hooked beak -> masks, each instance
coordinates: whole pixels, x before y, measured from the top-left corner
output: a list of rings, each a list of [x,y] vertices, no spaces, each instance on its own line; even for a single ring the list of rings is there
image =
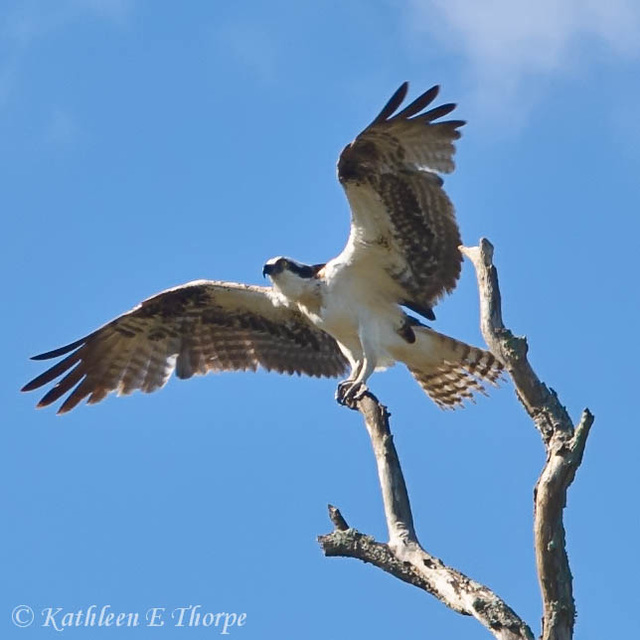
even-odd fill
[[[266,278],[267,275],[271,275],[273,271],[273,264],[268,264],[268,263],[264,265],[262,272],[263,277]]]

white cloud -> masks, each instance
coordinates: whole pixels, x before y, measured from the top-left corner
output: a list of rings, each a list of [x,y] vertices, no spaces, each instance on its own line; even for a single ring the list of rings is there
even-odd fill
[[[452,51],[460,55],[470,76],[478,102],[487,108],[509,101],[523,90],[530,78],[554,76],[578,68],[583,60],[595,55],[612,55],[616,57],[636,57],[640,52],[640,1],[631,0],[408,0],[410,28],[421,34],[427,33],[437,38]]]

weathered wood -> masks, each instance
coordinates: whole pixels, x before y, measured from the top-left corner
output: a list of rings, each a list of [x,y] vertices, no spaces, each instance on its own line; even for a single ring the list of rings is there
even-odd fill
[[[584,409],[580,422],[575,429],[568,413],[555,392],[539,380],[527,359],[528,344],[524,338],[516,337],[503,325],[497,271],[493,264],[493,247],[487,239],[481,239],[478,247],[461,247],[462,252],[470,259],[476,270],[480,299],[481,332],[493,354],[500,358],[513,380],[517,395],[540,433],[546,450],[546,462],[534,490],[534,539],[537,569],[543,605],[542,640],[572,640],[576,612],[563,521],[563,510],[566,505],[567,491],[581,462],[587,437],[594,418],[588,409]]]
[[[357,408],[363,416],[371,441],[377,466],[390,542],[381,543],[353,529],[341,530],[338,526],[334,532],[317,538],[326,556],[352,557],[373,564],[400,579],[424,590],[458,613],[475,617],[500,640],[533,640],[533,635],[525,623],[491,590],[454,569],[447,566],[438,558],[425,551],[418,542],[413,523],[411,508],[402,470],[390,429],[388,412],[371,393],[367,392],[357,403]],[[331,520],[336,524],[332,514]]]
[[[330,504],[329,503],[328,510],[330,519],[334,525],[335,529],[338,531],[346,531],[350,528],[338,508]]]
[[[502,361],[513,380],[517,394],[541,435],[547,452],[547,460],[535,488],[534,519],[536,561],[543,602],[542,640],[572,640],[575,616],[572,581],[566,549],[562,515],[568,489],[581,462],[593,416],[586,408],[575,430],[565,408],[561,405],[555,392],[540,381],[527,360],[528,346],[525,339],[514,336],[503,324],[497,272],[492,263],[493,246],[483,238],[478,247],[461,247],[462,252],[470,258],[476,270],[480,295],[481,329],[491,352]],[[317,539],[326,555],[356,558],[374,565],[402,580],[426,591],[460,614],[473,616],[499,640],[533,640],[532,630],[511,608],[490,589],[448,566],[422,548],[416,536],[407,489],[389,425],[389,412],[369,391],[354,406],[362,415],[371,440],[377,466],[390,542],[382,543],[349,527],[337,508],[329,506],[329,513],[336,530]]]

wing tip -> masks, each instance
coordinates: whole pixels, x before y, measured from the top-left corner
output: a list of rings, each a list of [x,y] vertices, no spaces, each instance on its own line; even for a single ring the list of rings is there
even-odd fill
[[[393,114],[399,107],[405,99],[409,88],[409,81],[404,81],[387,102],[379,113],[369,126],[375,125],[385,121],[393,115]]]
[[[52,403],[46,403],[38,402],[35,407],[37,410],[42,409],[47,407]],[[65,411],[58,410],[55,415],[62,415],[60,414],[67,412]]]
[[[52,359],[66,354],[85,343],[90,336],[86,336],[69,344],[63,346],[47,352],[35,355],[30,357],[31,360],[38,361]]]
[[[440,95],[441,85],[435,84],[424,92],[399,112],[395,113],[406,99],[409,89],[409,82],[405,81],[396,90],[369,127],[383,123],[398,120],[422,120],[427,123],[431,122],[450,113],[457,107],[457,103],[447,103],[434,108],[425,113],[419,114]],[[441,123],[456,128],[464,125],[466,121],[458,120]]]

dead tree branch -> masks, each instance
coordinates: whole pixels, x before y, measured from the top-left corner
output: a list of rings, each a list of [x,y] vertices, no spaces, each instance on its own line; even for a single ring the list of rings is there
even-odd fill
[[[528,346],[525,338],[515,336],[503,325],[497,271],[492,262],[494,248],[488,240],[481,239],[478,247],[463,247],[462,251],[472,262],[476,271],[480,296],[481,330],[489,348],[504,364],[513,380],[518,397],[540,433],[546,450],[546,462],[535,488],[534,497],[534,527],[536,562],[543,604],[542,640],[572,640],[575,617],[575,607],[572,588],[572,580],[566,548],[563,521],[563,510],[566,504],[567,491],[581,462],[588,434],[594,418],[588,409],[584,410],[579,423],[575,429],[567,411],[560,402],[556,393],[539,380],[527,359]]]
[[[575,430],[566,410],[560,403],[555,393],[540,381],[528,362],[526,339],[515,337],[502,323],[500,295],[496,271],[492,264],[493,246],[482,238],[479,247],[462,248],[463,253],[473,262],[477,274],[481,301],[481,328],[489,348],[505,365],[514,382],[517,394],[541,435],[547,451],[547,461],[536,486],[534,524],[537,566],[543,602],[542,640],[572,640],[575,615],[571,574],[569,569],[562,516],[567,490],[581,461],[593,416],[586,409]],[[318,538],[325,555],[356,558],[374,565],[404,581],[427,591],[456,612],[475,617],[499,640],[533,640],[531,629],[507,604],[488,588],[450,567],[424,550],[417,539],[406,485],[389,426],[389,412],[368,392],[357,404],[370,437],[376,460],[390,542],[382,543],[349,527],[339,510],[329,505],[330,517],[335,527],[334,531]]]
[[[471,579],[460,572],[447,566],[438,558],[431,555],[420,546],[414,529],[412,513],[404,478],[389,426],[389,413],[372,394],[368,393],[356,405],[362,414],[372,443],[377,465],[389,535],[389,543],[381,543],[351,528],[344,530],[339,526],[331,533],[317,538],[326,556],[352,557],[373,564],[404,581],[427,591],[453,610],[464,615],[474,616],[500,640],[534,640],[529,628],[506,603],[487,587]],[[330,517],[336,525],[336,512],[340,516],[337,522],[347,524],[335,506],[330,508]]]

